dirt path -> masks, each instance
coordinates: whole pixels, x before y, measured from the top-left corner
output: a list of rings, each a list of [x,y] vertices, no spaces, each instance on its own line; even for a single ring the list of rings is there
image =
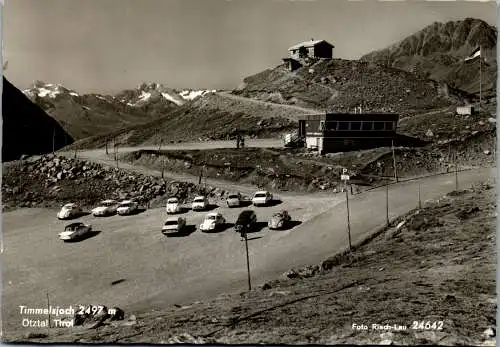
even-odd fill
[[[218,187],[225,190],[238,191],[251,196],[258,188],[252,185],[239,183],[231,181],[209,178],[203,178],[202,182],[214,187]],[[181,143],[162,147],[162,149],[169,150],[180,150],[218,148],[230,148],[234,147],[234,141],[213,141],[205,143],[201,142],[195,143]],[[107,155],[104,149],[90,150],[77,152],[77,158],[83,160],[89,161],[110,167],[116,167],[116,163],[112,154]],[[142,166],[132,165],[119,160],[118,167],[120,168],[146,175],[161,177],[161,172]],[[168,179],[187,182],[198,184],[199,180],[198,176],[168,171],[164,171],[164,177]],[[281,147],[281,140],[268,139],[270,140],[248,140],[248,147],[274,148]],[[333,195],[327,192],[303,193],[281,192],[279,196],[275,194],[278,199],[280,196],[290,198],[318,197],[320,198]],[[145,147],[128,147],[119,149],[119,154],[123,154],[140,150],[158,150],[157,146],[149,146]],[[74,158],[74,152],[59,152],[58,154],[71,158]]]
[[[322,111],[310,108],[306,108],[293,105],[283,104],[279,104],[245,97],[234,95],[229,92],[222,92],[217,94],[218,95],[242,102],[249,102],[272,107],[279,108],[291,109],[301,111],[305,114],[324,113],[324,111]]]

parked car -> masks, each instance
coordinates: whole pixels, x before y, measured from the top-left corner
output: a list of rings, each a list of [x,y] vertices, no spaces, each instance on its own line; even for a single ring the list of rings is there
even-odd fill
[[[257,226],[257,218],[255,212],[251,210],[244,210],[239,215],[234,227],[235,231],[241,233],[248,232],[255,229]]]
[[[135,213],[138,209],[138,203],[132,200],[125,200],[121,202],[120,203],[117,209],[117,213],[120,215],[127,215]]]
[[[58,235],[61,240],[66,241],[73,240],[83,236],[88,233],[92,232],[92,227],[90,224],[86,224],[79,222],[75,222],[77,223],[72,223],[66,226],[63,232],[60,232]]]
[[[101,201],[100,205],[92,210],[92,214],[95,216],[106,216],[115,214],[118,206],[118,204],[116,200],[109,199],[107,200]]]
[[[227,206],[230,207],[238,207],[241,205],[242,197],[240,193],[232,193],[230,194],[229,194],[226,200]]]
[[[69,203],[65,205],[64,205],[58,213],[57,218],[62,220],[72,218],[80,215],[82,212],[81,208],[76,204],[74,203]]]
[[[179,213],[180,211],[180,207],[179,200],[176,198],[170,198],[167,200],[166,209],[167,214],[172,214]]]
[[[282,211],[274,213],[270,220],[268,221],[268,225],[269,229],[279,229],[288,227],[291,221],[291,217],[287,211],[286,210],[282,210]]]
[[[186,226],[186,219],[183,217],[178,216],[180,217],[169,217],[164,224],[162,228],[162,232],[164,235],[171,234],[181,233]]]
[[[200,230],[203,231],[213,231],[221,228],[225,225],[226,221],[222,214],[218,212],[212,212],[214,213],[209,213],[206,215],[204,220],[200,226]]]
[[[266,191],[257,191],[254,195],[252,201],[253,205],[257,206],[260,205],[266,205],[270,203],[273,199],[273,195],[270,192]]]
[[[200,210],[204,210],[208,208],[209,202],[207,197],[205,196],[198,196],[196,197],[195,197],[192,203],[192,210],[196,211]]]

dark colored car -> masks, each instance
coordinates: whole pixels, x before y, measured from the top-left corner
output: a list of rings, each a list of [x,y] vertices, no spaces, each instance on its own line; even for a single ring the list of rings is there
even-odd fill
[[[234,227],[236,232],[242,233],[250,231],[256,228],[257,224],[257,220],[255,212],[251,210],[245,210],[240,213],[240,214],[236,222]]]

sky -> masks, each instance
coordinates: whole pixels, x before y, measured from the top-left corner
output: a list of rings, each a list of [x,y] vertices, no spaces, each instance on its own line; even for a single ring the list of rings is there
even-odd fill
[[[334,58],[355,59],[371,51],[383,48],[437,21],[459,20],[469,17],[483,19],[491,25],[496,23],[496,3],[473,1],[390,1],[304,0],[5,0],[3,15],[4,60],[9,61],[5,76],[19,88],[27,88],[36,80],[63,85],[82,93],[115,93],[120,90],[134,88],[142,82],[158,82],[173,88],[214,89],[232,89],[237,87],[245,77],[279,65],[287,54],[287,48],[299,42],[311,39],[325,39],[334,45]]]

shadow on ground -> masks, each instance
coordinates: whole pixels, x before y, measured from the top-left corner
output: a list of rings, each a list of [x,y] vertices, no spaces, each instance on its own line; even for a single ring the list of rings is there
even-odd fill
[[[258,205],[254,207],[271,207],[276,206],[282,203],[282,200],[278,199],[274,199],[270,201],[265,205]]]
[[[77,243],[88,239],[96,236],[102,232],[97,230],[96,231],[92,231],[88,233],[87,233],[80,237],[72,240],[65,240],[66,243]]]
[[[81,212],[79,213],[78,213],[73,216],[67,217],[69,218],[65,218],[62,220],[67,220],[67,221],[76,219],[87,216],[91,214],[91,212]]]
[[[188,236],[197,230],[196,225],[185,225],[187,226],[180,231],[180,232],[169,234],[165,235],[168,237],[186,237]]]
[[[201,210],[193,210],[190,208],[188,208],[194,212],[208,212],[212,211],[220,206],[216,205],[217,204],[209,204],[205,209]]]
[[[142,213],[146,211],[148,209],[144,208],[138,208],[138,209],[130,213],[125,215],[120,215],[124,217],[127,216],[134,216]]]

